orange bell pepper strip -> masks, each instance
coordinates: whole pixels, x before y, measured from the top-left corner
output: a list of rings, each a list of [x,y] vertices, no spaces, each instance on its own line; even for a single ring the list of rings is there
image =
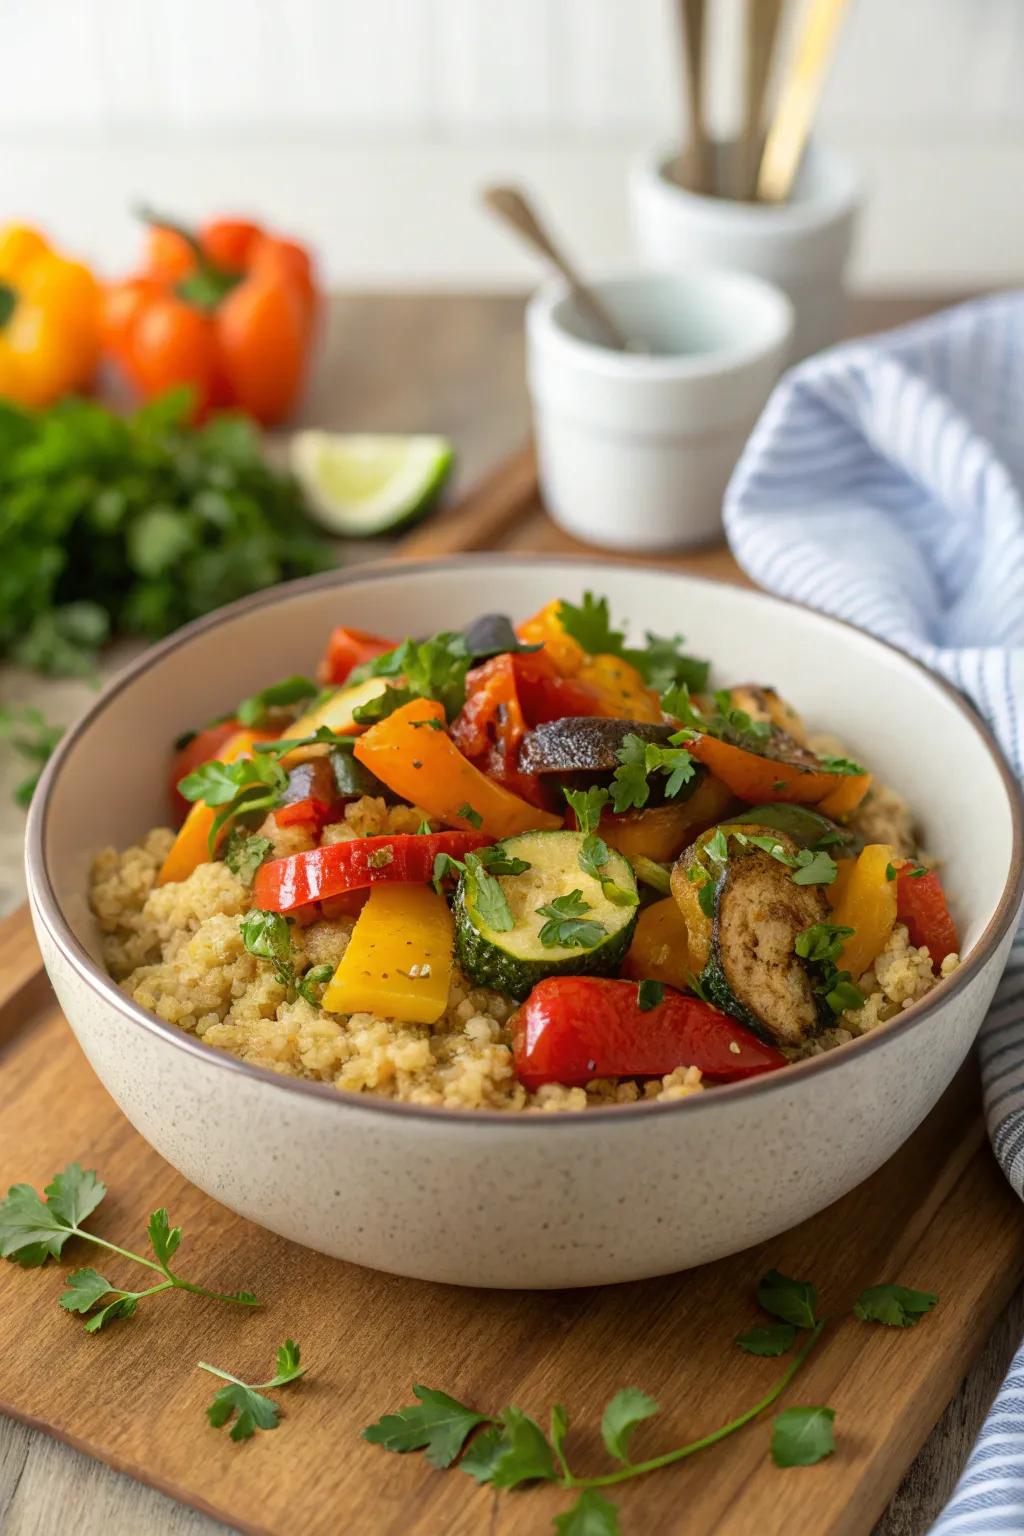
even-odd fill
[[[92,383],[100,348],[100,287],[85,265],[66,258],[51,249],[36,231],[17,225],[0,230],[0,393],[22,405],[40,408]]]
[[[158,886],[186,879],[199,865],[210,861],[209,837],[217,812],[199,799],[193,803],[159,871],[156,882]],[[271,733],[240,730],[230,738],[212,760],[230,763],[250,753],[256,742],[273,739]]]
[[[562,600],[556,599],[546,604],[536,615],[517,626],[517,636],[526,644],[544,644],[544,655],[563,677],[577,679],[595,692],[602,715],[611,718],[627,718],[656,723],[663,719],[658,694],[647,686],[638,670],[630,663],[613,654],[590,654],[564,629],[559,614]]]
[[[669,896],[653,903],[641,911],[621,974],[638,981],[647,979],[656,980],[682,991],[689,990],[694,967],[690,956],[687,924],[681,911],[673,897]]]
[[[415,699],[371,727],[355,741],[354,756],[398,795],[449,826],[482,831],[496,839],[533,829],[558,829],[564,824],[561,817],[539,810],[485,776],[460,753],[444,727],[445,715],[442,706],[434,700]]]
[[[303,388],[315,327],[318,292],[312,261],[302,247],[271,235],[249,221],[223,219],[207,224],[200,234],[153,215],[144,272],[108,290],[104,330],[105,344],[129,381],[147,399],[174,385],[189,384],[195,392],[197,415],[226,405],[240,408],[265,425],[273,425],[288,415]]]
[[[869,774],[843,775],[799,763],[786,762],[748,751],[709,735],[698,735],[686,743],[687,750],[740,799],[749,804],[784,802],[819,806],[825,814],[836,815],[853,810],[859,804],[871,782]]]

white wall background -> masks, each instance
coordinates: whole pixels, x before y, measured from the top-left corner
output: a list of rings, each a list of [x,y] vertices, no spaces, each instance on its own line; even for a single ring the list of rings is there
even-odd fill
[[[519,285],[535,276],[531,262],[478,210],[475,191],[486,179],[517,178],[533,186],[565,234],[595,266],[628,260],[629,242],[624,183],[630,156],[655,139],[671,136],[676,118],[676,47],[668,0],[0,0],[0,215],[31,218],[109,270],[125,269],[138,247],[129,205],[140,199],[190,217],[216,211],[260,212],[316,243],[333,282],[363,285]],[[860,158],[873,190],[855,273],[862,285],[925,288],[1020,281],[1024,257],[1024,0],[853,0],[822,114],[822,133]],[[714,0],[716,121],[728,130],[743,0]]]

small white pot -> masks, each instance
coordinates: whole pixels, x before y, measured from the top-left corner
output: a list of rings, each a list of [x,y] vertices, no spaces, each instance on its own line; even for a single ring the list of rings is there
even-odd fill
[[[638,255],[645,265],[664,271],[715,266],[751,273],[778,285],[793,302],[796,323],[789,361],[796,361],[833,343],[840,336],[844,296],[843,276],[852,245],[862,194],[860,179],[852,163],[831,149],[812,143],[805,153],[791,199],[784,204],[757,204],[692,193],[671,180],[665,171],[677,152],[664,148],[635,161],[630,184],[632,222]]]
[[[735,461],[783,365],[792,334],[792,309],[787,299],[769,284],[737,273],[705,271],[685,274],[647,273],[611,278],[593,285],[630,338],[652,348],[650,353],[616,351],[596,343],[591,322],[561,282],[545,288],[532,298],[527,311],[527,368],[544,501],[553,519],[577,538],[606,548],[651,551],[700,545],[720,537],[722,497]]]

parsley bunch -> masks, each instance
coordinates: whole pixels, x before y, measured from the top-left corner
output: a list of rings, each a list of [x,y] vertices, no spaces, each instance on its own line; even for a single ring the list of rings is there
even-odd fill
[[[635,1432],[662,1410],[653,1397],[633,1386],[619,1391],[605,1406],[600,1427],[604,1448],[616,1466],[597,1476],[581,1477],[572,1472],[565,1449],[571,1420],[564,1405],[556,1402],[549,1411],[548,1429],[513,1403],[492,1417],[439,1390],[421,1385],[412,1387],[416,1402],[384,1416],[363,1431],[363,1439],[396,1453],[422,1452],[432,1467],[445,1470],[455,1463],[478,1483],[503,1491],[532,1482],[548,1482],[578,1494],[572,1507],[553,1521],[559,1536],[621,1536],[617,1508],[600,1491],[687,1459],[740,1431],[778,1401],[820,1340],[827,1321],[817,1316],[818,1296],[815,1285],[770,1270],[757,1286],[758,1305],[772,1319],[737,1335],[736,1344],[748,1354],[775,1357],[790,1352],[802,1332],[803,1340],[772,1387],[755,1403],[727,1423],[694,1440],[646,1459],[633,1460],[632,1443]],[[813,1466],[835,1452],[834,1410],[824,1405],[786,1407],[773,1421],[769,1452],[776,1467]],[[901,1327],[914,1326],[938,1300],[933,1294],[884,1284],[863,1291],[852,1309],[858,1319]]]
[[[218,415],[197,429],[189,424],[190,395],[179,389],[123,418],[92,399],[67,399],[44,411],[31,411],[0,401],[0,522],[4,530],[4,558],[0,578],[0,655],[49,675],[89,675],[98,650],[113,632],[124,631],[154,638],[242,596],[285,579],[329,567],[334,558],[307,521],[298,483],[265,462],[258,430],[243,416]]]
[[[574,605],[563,600],[559,606],[558,615],[564,631],[590,654],[615,656],[635,667],[649,686],[659,693],[684,685],[697,692],[706,686],[710,666],[709,662],[684,654],[681,649],[683,636],[663,637],[646,631],[646,647],[632,648],[625,645],[625,632],[612,627],[608,599],[585,591],[581,605]]]
[[[253,1307],[259,1304],[250,1292],[219,1293],[184,1279],[169,1266],[181,1243],[182,1228],[171,1226],[166,1209],[153,1211],[147,1228],[153,1259],[127,1250],[82,1228],[106,1195],[106,1186],[91,1172],[72,1162],[45,1187],[43,1198],[28,1184],[13,1185],[0,1205],[0,1255],[26,1268],[42,1266],[51,1257],[58,1258],[70,1238],[80,1238],[159,1274],[160,1282],[141,1290],[121,1289],[91,1267],[74,1271],[66,1276],[66,1288],[58,1300],[64,1310],[86,1316],[85,1331],[95,1333],[119,1318],[131,1317],[146,1298],[175,1289],[222,1301]]]

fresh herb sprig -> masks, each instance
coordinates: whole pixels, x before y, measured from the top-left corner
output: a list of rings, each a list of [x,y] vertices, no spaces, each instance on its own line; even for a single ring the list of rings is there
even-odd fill
[[[845,940],[853,936],[855,929],[845,926],[817,922],[797,935],[794,942],[794,952],[816,970],[815,992],[825,1000],[832,1013],[838,1015],[847,1010],[859,1010],[867,1000],[855,983],[849,970],[841,970],[837,965]]]
[[[278,1405],[263,1393],[293,1383],[305,1374],[299,1345],[289,1337],[277,1350],[275,1374],[268,1380],[257,1384],[244,1383],[240,1378],[204,1361],[198,1362],[198,1367],[228,1383],[216,1392],[205,1412],[209,1422],[217,1430],[233,1419],[229,1434],[232,1441],[239,1442],[251,1439],[257,1430],[268,1431],[278,1428],[279,1412]]]
[[[66,1276],[66,1288],[58,1300],[63,1309],[85,1316],[85,1331],[95,1333],[118,1319],[132,1316],[142,1301],[167,1291],[179,1290],[225,1302],[251,1307],[260,1304],[250,1291],[218,1292],[184,1279],[169,1266],[183,1239],[181,1228],[171,1226],[166,1209],[153,1211],[147,1229],[153,1258],[127,1250],[83,1228],[83,1223],[97,1210],[107,1190],[94,1171],[83,1170],[78,1163],[71,1163],[46,1186],[42,1197],[28,1184],[13,1185],[0,1205],[0,1255],[26,1268],[44,1265],[50,1257],[59,1258],[67,1241],[76,1237],[157,1273],[159,1282],[142,1290],[121,1289],[93,1268],[79,1269]]]
[[[537,914],[547,919],[540,929],[538,937],[542,945],[549,947],[576,947],[589,949],[598,944],[608,933],[607,927],[599,921],[585,917],[593,909],[584,899],[581,889],[576,889],[571,892],[558,897],[536,909]]]
[[[255,957],[272,963],[275,979],[286,991],[291,1002],[299,995],[314,1008],[319,1006],[322,994],[320,990],[333,976],[333,967],[329,964],[314,966],[301,975],[297,970],[288,919],[280,913],[253,908],[240,920],[240,928],[245,949]]]
[[[558,1536],[619,1536],[618,1508],[601,1491],[690,1458],[743,1429],[777,1403],[819,1342],[828,1321],[818,1316],[818,1294],[813,1284],[771,1270],[762,1277],[757,1290],[758,1305],[773,1321],[757,1325],[736,1337],[739,1347],[750,1354],[776,1358],[791,1350],[802,1332],[804,1338],[775,1383],[756,1403],[723,1425],[674,1449],[640,1460],[633,1459],[633,1434],[661,1411],[658,1402],[635,1386],[622,1389],[605,1405],[600,1432],[607,1453],[618,1465],[604,1473],[584,1478],[573,1473],[565,1449],[571,1419],[561,1402],[551,1408],[548,1429],[513,1403],[492,1417],[437,1389],[414,1385],[415,1403],[385,1415],[363,1431],[363,1439],[395,1453],[423,1452],[429,1465],[441,1470],[456,1464],[478,1483],[503,1491],[532,1482],[547,1482],[578,1495],[571,1509],[553,1519]],[[778,1467],[812,1466],[835,1452],[834,1410],[824,1405],[801,1405],[784,1408],[773,1421],[769,1455]],[[852,1310],[858,1319],[903,1327],[913,1326],[937,1301],[931,1293],[881,1285],[863,1291]]]
[[[583,841],[578,858],[580,868],[599,882],[605,898],[617,906],[638,906],[639,898],[636,892],[620,885],[605,873],[612,854],[608,845],[597,833],[602,813],[610,798],[609,791],[596,786],[583,791],[564,790],[565,798],[573,812],[578,831],[583,834]]]
[[[645,806],[650,796],[650,776],[658,772],[667,776],[663,788],[666,797],[673,798],[695,777],[696,765],[690,753],[680,744],[684,738],[681,734],[671,737],[669,746],[647,741],[632,733],[625,736],[617,754],[619,765],[614,772],[611,790],[613,809],[616,814]]]
[[[330,694],[334,690],[322,690],[317,683],[302,675],[293,675],[276,684],[271,685],[242,700],[233,713],[241,726],[251,729],[263,728],[270,722],[275,714],[318,698],[324,693]]]
[[[662,706],[666,714],[679,721],[686,731],[696,734],[712,736],[729,744],[756,752],[763,752],[764,746],[776,731],[771,721],[754,719],[749,713],[733,705],[731,693],[727,690],[717,690],[713,697],[715,708],[710,712],[703,711],[693,698],[689,687],[684,684],[669,690],[662,696]]]
[[[672,687],[685,685],[698,692],[706,686],[711,664],[681,651],[683,636],[663,637],[647,631],[645,647],[628,647],[625,643],[625,633],[612,625],[608,600],[587,591],[578,606],[562,600],[558,612],[563,629],[589,654],[615,656],[635,667],[649,687],[660,693]]]

